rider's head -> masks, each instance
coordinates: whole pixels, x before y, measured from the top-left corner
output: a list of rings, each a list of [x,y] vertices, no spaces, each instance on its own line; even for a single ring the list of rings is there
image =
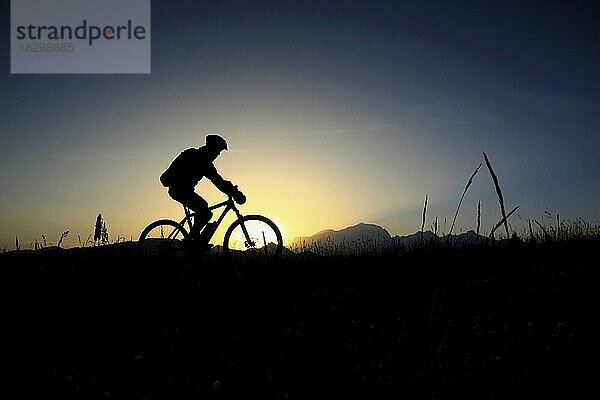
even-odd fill
[[[210,134],[206,136],[206,146],[209,150],[217,155],[222,151],[224,150],[228,150],[227,144],[224,138],[216,134]]]

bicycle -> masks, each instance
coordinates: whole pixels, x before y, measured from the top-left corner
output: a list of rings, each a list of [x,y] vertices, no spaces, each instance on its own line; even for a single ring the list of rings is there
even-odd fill
[[[227,200],[209,207],[210,211],[225,207],[218,219],[214,222],[210,222],[203,228],[208,230],[204,244],[208,243],[228,213],[233,210],[237,218],[229,227],[224,235],[222,248],[224,256],[229,259],[246,260],[252,260],[262,262],[270,262],[278,260],[281,256],[283,247],[282,235],[275,223],[266,217],[259,215],[249,215],[243,216],[237,208],[232,196],[229,196]],[[177,257],[189,252],[190,248],[198,248],[203,245],[190,238],[189,231],[185,228],[186,223],[190,230],[195,214],[184,206],[185,217],[179,222],[168,219],[159,219],[149,224],[141,233],[138,242],[138,249],[143,256],[164,256]]]

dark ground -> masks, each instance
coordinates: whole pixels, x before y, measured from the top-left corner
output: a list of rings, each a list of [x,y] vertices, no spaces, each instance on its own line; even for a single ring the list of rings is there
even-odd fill
[[[113,247],[0,254],[3,292],[5,296],[4,328],[14,377],[9,378],[18,390],[13,398],[146,399],[278,399],[505,398],[562,395],[570,397],[596,390],[598,328],[598,240],[448,250],[437,248],[418,250],[402,255],[343,258],[297,257],[266,269],[253,266],[234,267],[213,259],[202,262],[151,260],[143,262],[125,249]]]

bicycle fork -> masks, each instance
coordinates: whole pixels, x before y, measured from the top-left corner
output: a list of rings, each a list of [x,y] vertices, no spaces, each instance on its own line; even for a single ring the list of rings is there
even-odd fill
[[[243,220],[243,217],[237,209],[238,208],[234,208],[234,210],[237,216],[244,235],[245,241],[244,243],[246,247],[254,247],[255,243],[251,241],[250,236],[247,230]]]

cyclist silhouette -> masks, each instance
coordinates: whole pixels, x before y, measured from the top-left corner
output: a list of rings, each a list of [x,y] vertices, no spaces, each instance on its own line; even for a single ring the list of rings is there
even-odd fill
[[[180,153],[165,171],[160,175],[160,181],[163,186],[167,187],[169,196],[195,212],[196,216],[189,236],[194,239],[202,239],[201,230],[211,220],[213,213],[209,210],[208,203],[202,197],[195,192],[195,187],[203,177],[207,178],[222,192],[232,197],[239,204],[245,203],[247,197],[234,185],[220,176],[213,163],[223,150],[228,150],[227,143],[221,136],[214,134],[206,135],[206,144],[198,148],[189,148]]]

